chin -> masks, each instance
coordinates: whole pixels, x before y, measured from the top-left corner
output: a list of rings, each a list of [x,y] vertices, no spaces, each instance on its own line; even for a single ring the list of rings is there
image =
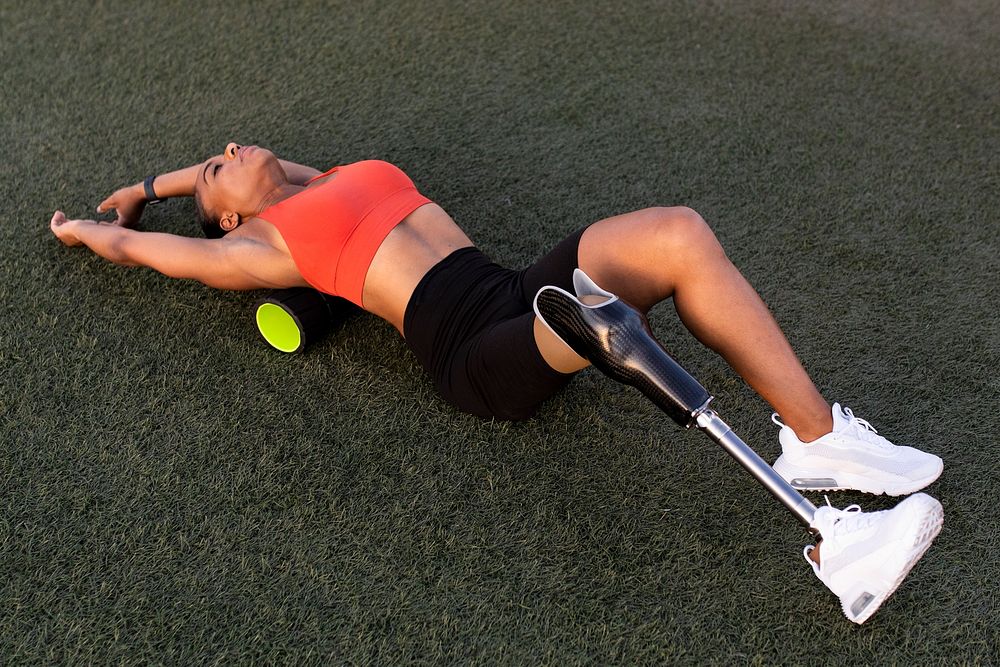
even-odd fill
[[[266,165],[268,168],[280,170],[283,176],[284,172],[277,157],[268,149],[260,148],[252,152],[251,156],[257,164]]]

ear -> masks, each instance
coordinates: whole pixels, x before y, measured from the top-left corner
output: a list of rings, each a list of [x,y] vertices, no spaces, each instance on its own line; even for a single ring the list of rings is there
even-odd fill
[[[242,221],[240,215],[235,212],[227,212],[221,215],[219,223],[220,226],[225,232],[229,232],[237,228]]]

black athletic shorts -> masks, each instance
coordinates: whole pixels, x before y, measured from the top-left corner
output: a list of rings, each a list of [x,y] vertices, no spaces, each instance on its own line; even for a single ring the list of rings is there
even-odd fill
[[[562,241],[550,252],[526,269],[516,271],[499,266],[474,247],[456,250],[430,269],[417,286],[407,305],[404,317],[404,335],[407,342],[430,375],[442,396],[461,410],[483,417],[510,420],[527,419],[534,414],[542,402],[565,385],[574,375],[556,372],[544,361],[534,341],[532,302],[541,286],[555,285],[572,292],[572,274],[577,265],[577,254],[582,228]]]

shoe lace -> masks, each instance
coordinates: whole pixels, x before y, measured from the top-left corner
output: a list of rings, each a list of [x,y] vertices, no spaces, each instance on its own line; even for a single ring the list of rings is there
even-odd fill
[[[861,418],[855,416],[851,409],[843,406],[841,409],[843,413],[848,419],[848,424],[847,428],[851,428],[857,437],[862,440],[883,449],[891,449],[895,446],[885,438],[879,435],[877,430],[867,421]]]
[[[834,508],[830,502],[828,497],[824,496],[827,505],[833,513],[833,518],[830,522],[828,532],[820,528],[820,533],[826,537],[830,537],[829,530],[832,530],[832,535],[839,535],[868,527],[874,518],[874,513],[867,513],[863,512],[860,506],[856,504],[849,505],[843,509]],[[846,519],[851,519],[851,521],[843,521]]]

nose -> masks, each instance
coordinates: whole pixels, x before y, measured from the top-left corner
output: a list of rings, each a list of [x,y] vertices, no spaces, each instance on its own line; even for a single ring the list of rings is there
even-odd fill
[[[241,146],[234,142],[230,142],[225,147],[223,155],[225,159],[230,160],[235,159]]]

